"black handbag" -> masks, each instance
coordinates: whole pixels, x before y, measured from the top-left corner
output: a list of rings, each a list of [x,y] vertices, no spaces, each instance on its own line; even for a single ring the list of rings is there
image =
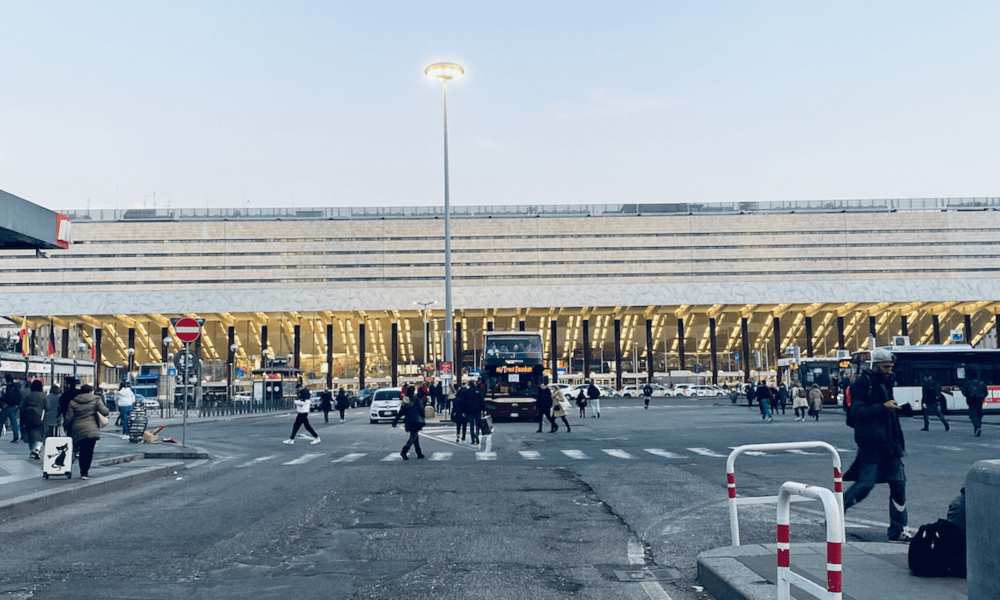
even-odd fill
[[[479,427],[481,435],[490,435],[493,431],[492,418],[491,416],[487,416],[484,418],[479,419]]]

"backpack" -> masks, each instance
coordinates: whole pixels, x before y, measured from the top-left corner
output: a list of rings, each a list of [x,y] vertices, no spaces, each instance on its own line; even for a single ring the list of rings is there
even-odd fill
[[[988,390],[986,385],[983,381],[979,380],[974,380],[969,383],[969,391],[971,396],[975,398],[985,398],[988,394]]]
[[[21,419],[22,417],[22,425],[28,428],[33,428],[43,425],[42,416],[36,407],[27,406],[22,412]]]
[[[854,385],[850,385],[845,391],[845,421],[847,426],[853,429],[855,425],[855,421],[851,407],[851,389]],[[863,377],[867,385],[867,393],[869,397],[872,392],[872,384],[871,379],[868,375],[863,375],[855,381],[855,385]]]
[[[966,541],[959,528],[948,520],[940,519],[935,523],[923,525],[909,544],[908,557],[908,565],[914,575],[924,577],[966,577]]]

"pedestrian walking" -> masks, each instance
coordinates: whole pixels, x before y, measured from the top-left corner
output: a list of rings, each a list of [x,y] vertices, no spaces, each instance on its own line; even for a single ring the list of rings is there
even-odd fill
[[[851,400],[848,423],[853,424],[855,441],[858,447],[858,453],[853,463],[844,476],[843,480],[856,482],[843,494],[845,511],[866,498],[877,483],[888,483],[890,492],[889,515],[890,524],[887,533],[889,541],[909,542],[910,538],[905,532],[907,521],[905,489],[905,474],[902,458],[905,454],[905,444],[899,420],[900,407],[893,398],[893,370],[894,356],[886,349],[874,349],[871,354],[871,368],[862,367],[862,372],[849,388]]]
[[[5,389],[2,397],[0,397],[0,427],[9,422],[9,428],[13,434],[13,438],[12,442],[18,442],[20,438],[20,432],[18,420],[18,415],[21,398],[20,387],[14,380],[12,374],[8,373],[4,375],[5,383]]]
[[[61,391],[58,385],[52,385],[49,393],[46,399],[46,407],[44,419],[44,423],[46,430],[46,437],[57,436],[61,422],[61,418],[59,414],[59,403]]]
[[[340,387],[337,394],[335,408],[338,410],[340,418],[340,423],[345,423],[345,411],[350,405],[350,401],[344,388]]]
[[[786,414],[786,407],[789,397],[789,392],[785,384],[783,382],[779,384],[777,392],[778,394],[778,405],[780,408],[782,414]]]
[[[40,459],[40,453],[45,436],[44,417],[47,403],[42,380],[35,380],[31,384],[29,393],[26,397],[20,412],[21,422],[21,433],[29,447],[29,458]]]
[[[471,382],[467,382],[457,393],[453,403],[451,415],[452,420],[456,425],[456,443],[465,440],[467,429],[466,411],[469,404],[471,389]]]
[[[588,403],[584,388],[581,388],[578,393],[576,399],[576,403],[580,411],[580,418],[585,418],[586,414],[586,408]]]
[[[796,386],[792,389],[793,403],[793,410],[795,414],[795,420],[800,421],[804,421],[809,405],[807,396],[807,392],[803,386]]]
[[[552,395],[551,417],[552,428],[549,433],[555,433],[559,428],[555,421],[556,418],[561,418],[566,427],[568,433],[572,430],[567,419],[567,415],[569,410],[569,403],[562,391],[557,388],[552,388]]]
[[[551,410],[553,406],[553,396],[551,388],[548,387],[548,378],[544,377],[539,389],[536,401],[536,408],[538,412],[538,428],[536,433],[543,433],[543,421],[547,418],[554,432],[556,426],[555,421],[551,414]]]
[[[748,403],[748,409],[752,410],[754,401],[756,397],[756,391],[755,386],[753,381],[751,380],[748,384],[746,391],[746,396]]]
[[[974,436],[979,437],[981,434],[983,410],[983,406],[985,399],[988,394],[988,386],[980,379],[977,378],[967,379],[960,389],[969,408],[969,417],[974,429]]]
[[[329,413],[333,408],[333,393],[329,390],[324,390],[320,395],[320,409],[323,413],[324,417],[324,423],[328,425],[329,419]],[[341,422],[343,422],[342,418]]]
[[[392,427],[396,428],[399,420],[404,418],[404,428],[409,434],[408,440],[402,448],[400,454],[404,460],[408,460],[408,452],[411,446],[415,449],[418,460],[424,458],[419,441],[419,433],[426,423],[424,414],[425,408],[424,398],[428,395],[419,393],[417,397],[409,396],[401,403],[400,408],[392,422]]]
[[[644,408],[647,410],[653,393],[653,387],[648,383],[646,383],[643,388],[642,392],[644,397]]]
[[[600,418],[600,399],[601,393],[599,388],[590,380],[587,390],[587,394],[589,398],[589,403],[591,407],[592,417]]]
[[[121,382],[115,398],[122,427],[122,439],[129,439],[129,429],[128,422],[130,413],[132,412],[135,401],[135,394],[125,381]]]
[[[817,383],[813,383],[808,393],[809,414],[814,417],[814,420],[818,421],[823,405],[823,394]]]
[[[929,431],[929,414],[934,413],[944,426],[946,432],[949,431],[950,427],[941,410],[940,403],[943,399],[940,386],[933,378],[931,373],[924,373],[921,384],[923,411],[922,410],[924,425],[922,431]]]
[[[73,439],[74,447],[79,454],[79,460],[81,480],[90,480],[89,474],[97,441],[101,438],[96,414],[100,414],[106,417],[111,413],[98,394],[93,393],[93,388],[88,384],[84,384],[70,401],[64,416],[64,427],[66,431]]]
[[[779,399],[779,390],[773,387],[769,387],[769,406],[771,415],[777,414]]]
[[[771,413],[771,395],[773,391],[763,379],[756,388],[756,395],[760,410],[762,420],[769,422],[773,422],[773,417]]]
[[[294,441],[299,429],[304,426],[306,430],[313,438],[310,444],[318,444],[322,440],[309,423],[310,401],[310,395],[308,389],[302,387],[294,401],[294,405],[296,410],[296,419],[293,425],[292,431],[289,439],[283,441],[283,443],[291,445]]]
[[[480,444],[481,422],[486,408],[484,395],[480,386],[471,386],[466,405],[466,417],[471,437],[471,444]]]

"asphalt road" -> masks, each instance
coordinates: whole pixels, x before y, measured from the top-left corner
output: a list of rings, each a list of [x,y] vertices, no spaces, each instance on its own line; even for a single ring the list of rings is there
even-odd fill
[[[10,598],[57,599],[184,597],[193,599],[366,598],[547,599],[551,598],[706,599],[694,579],[698,552],[730,544],[724,459],[732,448],[741,444],[823,440],[842,450],[845,469],[854,456],[853,438],[839,411],[825,412],[819,421],[795,422],[790,412],[764,424],[757,411],[722,400],[656,399],[647,411],[638,400],[604,400],[602,419],[569,417],[573,432],[536,433],[534,424],[504,423],[478,447],[456,442],[450,426],[429,426],[421,440],[427,459],[403,462],[397,454],[407,434],[386,424],[370,425],[363,410],[349,411],[347,424],[311,415],[323,443],[284,445],[294,417],[290,413],[190,426],[187,441],[213,456],[172,478],[0,525],[4,551],[0,566],[0,594]],[[908,499],[911,527],[941,518],[974,461],[998,457],[1000,427],[987,425],[981,438],[974,438],[965,415],[952,415],[953,430],[920,432],[921,419],[906,420]],[[832,486],[830,456],[818,452],[742,456],[737,463],[737,485],[742,495],[772,495],[787,480]],[[881,486],[848,514],[848,537],[860,541],[884,541],[888,512],[888,490]],[[774,539],[774,505],[741,507],[742,543],[771,543]],[[820,507],[812,502],[793,504],[792,541],[823,541],[825,533]],[[665,580],[623,583],[619,576],[643,568]]]

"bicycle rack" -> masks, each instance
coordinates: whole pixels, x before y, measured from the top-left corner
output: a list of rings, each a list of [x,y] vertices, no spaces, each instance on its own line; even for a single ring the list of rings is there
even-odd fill
[[[749,451],[758,451],[762,452],[784,450],[824,449],[830,453],[833,459],[834,493],[843,516],[843,499],[841,461],[840,456],[834,447],[827,443],[819,441],[810,442],[795,442],[745,445],[735,448],[730,454],[727,460],[727,481],[732,541],[733,546],[740,546],[738,511],[738,504],[752,504],[773,503],[778,500],[778,496],[747,497],[737,498],[735,480],[735,461],[738,456]]]
[[[780,489],[777,502],[777,576],[778,600],[791,600],[791,584],[819,598],[826,600],[842,600],[842,546],[846,539],[842,503],[842,499],[826,488],[794,482],[785,482]],[[825,589],[819,585],[791,571],[790,564],[790,503],[793,496],[809,498],[822,501],[826,517],[827,533],[827,585]]]

